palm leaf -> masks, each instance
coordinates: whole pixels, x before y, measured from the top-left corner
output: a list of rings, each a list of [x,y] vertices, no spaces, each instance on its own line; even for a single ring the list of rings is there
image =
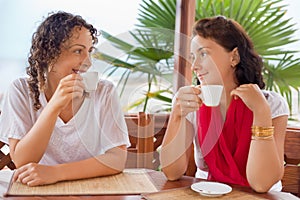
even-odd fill
[[[284,0],[243,0],[239,1],[233,0],[196,0],[196,11],[195,20],[202,18],[221,15],[232,18],[239,22],[245,29],[252,39],[256,50],[262,57],[265,64],[263,74],[266,81],[267,88],[279,92],[286,97],[289,103],[291,99],[291,87],[296,88],[300,87],[300,82],[298,77],[300,77],[300,64],[299,59],[293,57],[293,54],[299,51],[292,49],[284,50],[283,47],[296,41],[293,36],[296,30],[294,24],[291,24],[291,19],[284,19],[286,11],[286,5],[283,4]],[[127,69],[132,73],[139,72],[147,74],[149,83],[148,89],[143,100],[140,99],[132,105],[138,106],[144,103],[145,108],[149,98],[152,98],[153,93],[149,93],[152,82],[157,84],[157,77],[167,78],[170,82],[172,81],[174,37],[176,10],[176,0],[142,0],[139,10],[138,18],[139,24],[137,24],[138,29],[129,33],[137,44],[134,45],[120,39],[112,36],[105,32],[103,35],[114,46],[125,53],[127,57],[126,61],[116,58],[110,57],[104,53],[99,58],[109,63],[113,66]],[[166,102],[170,101],[157,93],[156,98]],[[111,73],[116,72],[111,69]]]
[[[151,0],[149,2],[145,0],[143,0],[141,4],[140,5],[141,7],[138,19],[140,23],[136,26],[141,27],[145,27],[147,28],[152,27],[156,27],[168,29],[173,30],[175,29],[175,19],[174,21],[176,14],[176,1],[172,0],[159,0],[157,3]]]

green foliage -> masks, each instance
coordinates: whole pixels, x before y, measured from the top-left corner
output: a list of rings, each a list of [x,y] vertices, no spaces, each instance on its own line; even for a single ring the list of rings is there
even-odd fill
[[[282,0],[196,0],[196,13],[195,20],[218,15],[222,15],[236,20],[243,26],[253,41],[256,50],[262,57],[265,63],[263,73],[267,85],[267,89],[279,92],[286,97],[290,106],[291,104],[291,88],[298,88],[300,85],[300,63],[299,58],[294,58],[295,50],[284,50],[285,46],[296,41],[293,37],[295,31],[294,24],[291,24],[291,19],[284,19],[286,10]],[[176,9],[176,0],[143,0],[140,6],[138,19],[139,23],[136,30],[130,32],[135,41],[135,45],[130,44],[120,39],[114,37],[103,31],[103,36],[108,40],[117,48],[123,51],[128,57],[124,60],[118,59],[105,54],[105,52],[96,52],[95,57],[111,64],[111,74],[113,74],[117,68],[123,68],[127,69],[123,74],[122,79],[127,80],[131,73],[141,72],[148,75],[148,90],[145,94],[145,98],[139,100],[131,106],[144,103],[144,112],[149,98],[157,98],[169,104],[171,99],[163,95],[172,91],[168,90],[159,90],[151,93],[151,86],[157,83],[157,77],[169,77],[169,81],[173,81],[171,77],[173,69],[173,56],[174,36]]]

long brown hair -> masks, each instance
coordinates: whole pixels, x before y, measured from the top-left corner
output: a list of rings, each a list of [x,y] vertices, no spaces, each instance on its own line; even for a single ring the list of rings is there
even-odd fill
[[[61,45],[66,41],[71,38],[74,27],[83,27],[89,30],[91,34],[93,40],[93,44],[96,44],[98,42],[97,35],[97,30],[90,24],[85,21],[81,16],[59,11],[60,12],[50,14],[39,26],[35,32],[32,37],[32,44],[28,60],[29,65],[26,69],[26,71],[29,76],[28,83],[33,101],[34,107],[35,110],[39,110],[41,106],[39,99],[40,92],[44,89],[45,84],[47,76],[49,66],[53,64],[59,56],[61,52]]]
[[[202,19],[196,22],[193,28],[193,36],[198,35],[204,38],[213,40],[229,52],[237,47],[240,58],[240,61],[235,68],[235,74],[238,86],[239,85],[251,83],[256,84],[262,89],[266,86],[263,80],[262,73],[263,63],[261,57],[255,52],[253,44],[250,38],[240,24],[232,19],[228,19],[223,16],[217,16],[215,17]]]

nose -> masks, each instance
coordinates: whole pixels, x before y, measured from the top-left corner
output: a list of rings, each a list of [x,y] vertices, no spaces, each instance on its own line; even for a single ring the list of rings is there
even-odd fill
[[[83,59],[81,66],[84,70],[88,70],[89,68],[92,64],[91,55],[89,54],[88,53],[86,57],[85,55],[84,61]]]
[[[88,53],[84,61],[85,64],[89,66],[93,65],[92,64],[92,60],[91,55],[92,54]]]
[[[199,63],[200,62],[196,62],[196,60],[192,63],[191,67],[192,71],[196,71],[201,69],[202,68]]]

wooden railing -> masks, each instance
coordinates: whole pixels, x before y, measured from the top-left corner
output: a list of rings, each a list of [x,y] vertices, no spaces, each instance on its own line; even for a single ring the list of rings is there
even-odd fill
[[[169,118],[169,114],[147,114],[140,112],[142,113],[125,115],[125,119],[128,127],[129,136],[131,144],[131,147],[128,148],[128,157],[126,165],[127,168],[148,168],[156,170],[160,168],[159,154],[161,145],[165,134],[168,123]],[[196,168],[193,153],[190,158],[188,167],[185,175],[191,176],[195,176]]]
[[[0,170],[7,166],[8,168],[12,170],[16,168],[13,162],[12,161],[9,153],[5,154],[2,150],[3,147],[8,145],[0,141]]]
[[[284,155],[286,166],[285,164],[285,169],[284,176],[282,180],[283,187],[283,191],[290,192],[299,197],[300,197],[300,129],[288,127],[286,131],[284,150]]]
[[[159,149],[162,143],[163,138],[167,127],[168,119],[169,115],[157,114],[146,114],[142,112],[136,114],[129,114],[125,115],[125,119],[127,126],[131,145],[128,149],[128,157],[126,165],[127,168],[146,168],[158,170],[160,164],[159,159]]]

